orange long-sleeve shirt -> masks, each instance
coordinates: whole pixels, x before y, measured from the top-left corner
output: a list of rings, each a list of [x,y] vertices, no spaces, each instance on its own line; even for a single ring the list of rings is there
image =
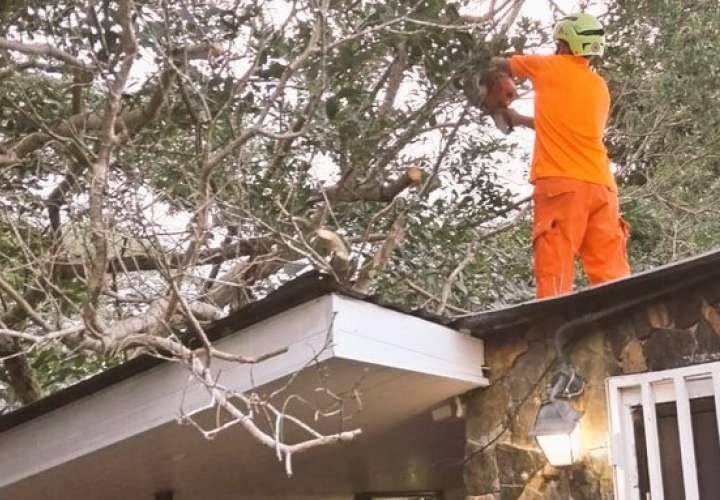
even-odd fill
[[[536,179],[551,177],[564,177],[604,185],[616,192],[617,187],[611,171],[606,149],[603,143],[603,137],[609,114],[610,102],[608,87],[604,80],[591,69],[587,59],[571,55],[529,56],[511,56],[510,65],[514,77],[531,79],[535,92],[535,125],[536,135],[530,181],[534,183]]]

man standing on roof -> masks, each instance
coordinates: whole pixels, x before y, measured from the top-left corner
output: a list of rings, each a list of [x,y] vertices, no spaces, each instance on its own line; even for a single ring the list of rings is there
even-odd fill
[[[617,189],[603,139],[609,113],[610,99],[607,84],[590,66],[590,57],[604,55],[604,32],[602,24],[593,16],[583,13],[565,17],[558,22],[554,31],[556,54],[547,56],[523,55],[494,59],[496,72],[508,74],[518,79],[531,79],[535,93],[535,118],[525,117],[508,108],[507,117],[511,125],[535,128],[536,134],[530,181],[534,184],[534,215],[533,236],[537,297],[544,298],[570,292],[573,288],[576,258],[579,254],[591,285],[629,276],[630,272],[627,253],[629,226],[620,216]]]

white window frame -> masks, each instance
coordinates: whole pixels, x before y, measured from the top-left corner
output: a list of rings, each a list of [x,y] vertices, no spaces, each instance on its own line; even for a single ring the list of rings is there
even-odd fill
[[[642,405],[647,452],[651,500],[664,500],[663,483],[657,427],[656,404],[676,401],[681,450],[684,489],[687,500],[699,500],[698,486],[690,408],[690,399],[714,396],[719,434],[717,438],[720,447],[720,361],[668,370],[612,377],[607,380],[607,387],[610,433],[610,461],[614,468],[616,500],[641,500],[640,495],[634,431],[631,411],[633,406]]]

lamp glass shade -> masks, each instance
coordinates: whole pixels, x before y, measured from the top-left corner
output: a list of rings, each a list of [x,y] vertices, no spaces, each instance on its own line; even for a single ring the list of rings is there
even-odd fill
[[[549,463],[555,466],[563,466],[570,465],[576,461],[580,454],[580,434],[578,422],[581,416],[567,401],[556,400],[543,403],[538,413],[535,424],[530,434],[536,437],[538,444],[543,451]]]
[[[576,426],[574,430],[569,434],[560,434],[536,436],[537,443],[543,451],[549,463],[554,466],[563,466],[572,465],[578,458],[580,451],[580,438],[579,426]]]

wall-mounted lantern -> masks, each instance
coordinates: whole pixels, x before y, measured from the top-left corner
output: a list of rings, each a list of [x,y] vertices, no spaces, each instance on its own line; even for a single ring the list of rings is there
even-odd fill
[[[552,379],[548,397],[542,404],[539,409],[534,426],[530,431],[530,435],[535,437],[537,442],[551,465],[556,466],[564,466],[571,465],[578,460],[580,453],[580,429],[579,422],[582,415],[573,408],[569,400],[583,394],[585,381],[576,371],[564,355],[561,340],[561,335],[565,329],[561,328],[556,335],[556,346],[560,360],[559,370]]]
[[[579,421],[582,415],[574,410],[569,402],[561,400],[550,400],[541,405],[534,425],[529,434],[534,436],[550,464],[554,466],[563,466],[572,465],[578,458],[580,454],[580,442]]]

